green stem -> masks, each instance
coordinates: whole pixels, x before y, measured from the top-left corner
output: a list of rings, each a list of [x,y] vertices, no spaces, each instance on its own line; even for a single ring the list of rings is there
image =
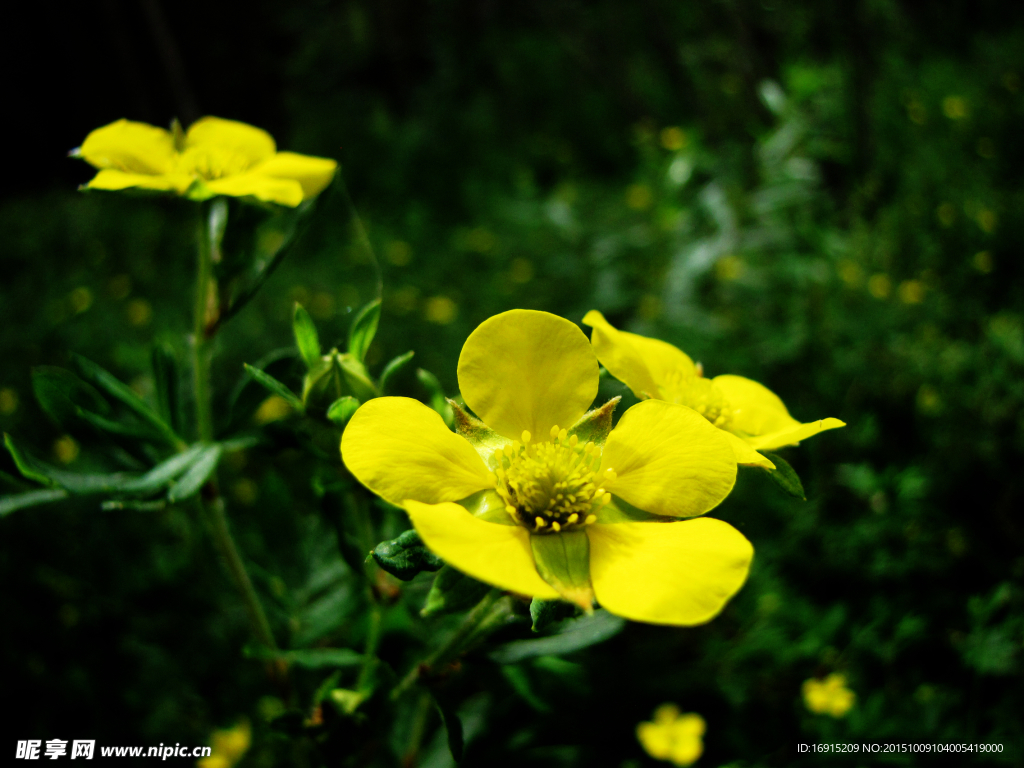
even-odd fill
[[[367,638],[365,645],[363,662],[356,686],[356,691],[370,693],[370,679],[377,665],[376,653],[380,640],[383,611],[379,602],[373,599],[368,620]]]
[[[436,649],[424,660],[415,665],[391,693],[391,699],[396,700],[418,682],[423,673],[457,655],[470,641],[479,638],[481,630],[495,628],[496,623],[491,616],[493,607],[501,597],[501,591],[493,588],[470,612],[459,627],[448,640]]]
[[[423,692],[417,704],[410,731],[409,742],[401,763],[403,768],[411,768],[416,765],[431,710],[431,697],[429,693]]]
[[[278,647],[263,609],[229,528],[222,498],[218,496],[209,503],[197,502],[208,523],[215,543],[241,595],[254,632],[261,643],[274,652]]]
[[[227,213],[226,202],[219,198],[200,208],[200,221],[197,233],[198,251],[193,333],[193,365],[195,412],[199,440],[205,443],[213,442],[212,393],[210,383],[211,341],[217,329],[216,296],[213,269],[214,262],[220,260],[219,248]],[[267,648],[276,651],[277,647],[270,625],[229,528],[215,474],[201,492],[209,499],[208,503],[198,500],[199,509],[209,524],[209,529],[242,598],[255,635]]]

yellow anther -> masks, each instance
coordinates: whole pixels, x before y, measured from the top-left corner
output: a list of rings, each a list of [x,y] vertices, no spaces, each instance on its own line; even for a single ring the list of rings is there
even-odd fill
[[[545,523],[544,519],[538,515],[535,520],[536,529],[540,529],[544,527]]]
[[[605,482],[610,482],[616,480],[617,476],[613,469],[609,468],[604,471],[606,478]]]
[[[567,518],[567,523],[571,525],[576,523],[579,519],[579,515],[577,513],[573,513]]]
[[[587,525],[593,524],[597,519],[596,515],[590,514],[585,519],[584,523]]]
[[[551,525],[553,530],[556,532],[560,532],[561,528],[561,525],[556,521],[552,521]]]
[[[523,444],[529,444],[532,438],[531,433],[527,430],[523,430],[521,437]]]
[[[565,429],[561,429],[558,433],[558,440],[561,441],[565,441],[567,437],[567,432]]]
[[[570,447],[575,448],[578,443],[578,436],[574,434],[570,437],[569,442]]]
[[[559,433],[559,427],[556,425],[551,428],[550,432],[550,436],[553,441],[558,435]]]
[[[516,513],[516,510],[514,506],[510,505],[506,505],[505,509],[510,515],[514,517]]]
[[[514,457],[516,452],[512,445],[509,444],[504,446],[503,451],[504,455],[510,458]]]

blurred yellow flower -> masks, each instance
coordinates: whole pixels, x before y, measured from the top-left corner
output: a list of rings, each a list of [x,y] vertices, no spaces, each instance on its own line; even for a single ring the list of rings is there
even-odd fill
[[[332,180],[338,165],[334,160],[287,152],[278,152],[273,138],[263,130],[244,123],[213,117],[202,117],[183,134],[179,128],[173,132],[147,124],[122,119],[91,132],[80,147],[72,151],[73,156],[82,158],[100,171],[85,187],[108,190],[141,189],[171,192],[201,201],[218,195],[248,197],[292,207],[319,194]]]
[[[855,704],[856,694],[846,687],[846,680],[844,675],[837,673],[829,674],[824,680],[813,678],[807,680],[803,683],[802,690],[804,702],[808,710],[815,714],[826,714],[836,718],[843,718]]]
[[[591,341],[598,358],[611,374],[628,386],[637,397],[680,404],[696,411],[719,430],[732,446],[736,463],[774,469],[774,465],[759,452],[796,444],[823,431],[846,425],[834,417],[803,424],[792,418],[782,401],[773,393],[758,382],[737,375],[720,375],[711,379],[703,378],[703,369],[675,346],[659,340],[617,330],[609,324],[600,312],[592,309],[582,321],[593,328]]]
[[[703,751],[702,737],[706,729],[705,721],[700,715],[693,713],[681,714],[679,708],[673,704],[664,704],[655,711],[653,722],[642,722],[637,727],[637,738],[647,753],[656,759],[670,761],[678,766],[689,766],[698,760]]]
[[[882,300],[888,297],[891,292],[892,284],[891,278],[886,273],[878,273],[871,276],[868,281],[867,285],[869,293],[876,299]]]
[[[411,398],[385,397],[369,400],[353,416],[342,437],[343,462],[359,481],[389,502],[404,507],[425,544],[455,568],[502,589],[547,600],[563,598],[590,610],[595,599],[608,611],[630,619],[658,624],[695,625],[712,619],[744,583],[754,550],[734,527],[715,519],[679,520],[701,516],[724,500],[735,483],[736,466],[728,439],[690,409],[661,401],[642,402],[629,409],[611,430],[612,403],[588,412],[598,392],[599,362],[586,337],[574,323],[546,312],[512,310],[486,320],[467,338],[458,363],[461,394],[480,420],[456,406],[457,433],[453,434],[434,410]]]
[[[239,762],[251,745],[251,727],[248,721],[244,719],[232,729],[216,731],[212,734],[212,751],[210,755],[197,761],[198,768],[231,768]]]

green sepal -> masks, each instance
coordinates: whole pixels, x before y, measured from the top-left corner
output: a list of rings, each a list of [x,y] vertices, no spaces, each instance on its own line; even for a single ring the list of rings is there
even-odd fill
[[[247,373],[258,383],[270,392],[281,397],[295,410],[302,415],[305,411],[305,407],[302,401],[284,384],[263,371],[246,363],[244,367]]]
[[[12,495],[0,496],[0,518],[20,509],[66,499],[69,494],[65,489],[47,488]]]
[[[621,498],[613,496],[612,501],[603,505],[596,513],[597,523],[606,524],[637,522],[671,522],[681,518],[651,513],[633,506]]]
[[[63,426],[73,421],[81,409],[85,408],[103,414],[110,414],[110,406],[97,390],[70,371],[52,366],[39,366],[33,368],[31,372],[32,387],[37,400],[42,408],[54,421]]]
[[[485,489],[457,502],[473,515],[490,523],[513,526],[518,524],[507,511],[507,503],[494,489]]]
[[[382,569],[404,581],[408,581],[423,571],[437,571],[445,564],[442,560],[427,549],[414,529],[410,529],[392,540],[379,543],[371,553],[374,560]]]
[[[788,495],[802,500],[806,500],[805,492],[799,477],[790,464],[777,454],[763,451],[760,453],[776,465],[774,470],[764,469],[780,489]]]
[[[437,573],[420,614],[424,617],[461,611],[476,605],[489,591],[490,587],[466,575],[449,565],[444,565]]]
[[[317,330],[313,321],[308,312],[300,303],[296,302],[294,307],[293,318],[293,332],[300,355],[306,364],[307,369],[311,369],[318,364],[321,358],[321,349]]]
[[[462,724],[457,712],[457,706],[451,697],[445,692],[433,688],[430,690],[446,730],[449,750],[456,764],[461,761],[464,749],[464,738]]]
[[[144,401],[132,390],[103,368],[82,356],[74,354],[72,359],[79,373],[86,381],[122,403],[158,432],[168,443],[177,447],[183,447],[184,443],[169,425]]]
[[[360,362],[364,361],[367,352],[375,336],[378,327],[381,309],[381,301],[378,297],[360,309],[353,320],[349,330],[347,351]]]
[[[530,607],[530,613],[532,621],[532,631],[538,633],[543,632],[558,622],[571,617],[574,611],[574,606],[559,600],[543,600],[539,598],[533,598]]]
[[[344,427],[349,420],[361,404],[357,398],[350,396],[344,396],[332,403],[327,412],[327,418],[340,427]]]
[[[450,428],[453,424],[454,416],[445,396],[441,384],[435,375],[425,369],[419,368],[416,371],[416,376],[421,385],[427,390],[430,407],[438,413]]]
[[[396,357],[387,363],[380,376],[379,381],[379,390],[382,394],[386,394],[388,386],[396,375],[411,361],[414,356],[414,352],[410,351],[402,355]]]
[[[581,443],[592,442],[599,446],[604,444],[612,428],[612,420],[614,411],[617,405],[621,400],[621,396],[616,396],[601,406],[586,413],[568,431],[568,435],[576,435]]]
[[[593,612],[594,592],[590,581],[589,564],[589,539],[584,531],[578,530],[558,533],[544,534],[531,534],[530,538],[533,555],[539,575],[565,599],[580,606],[583,610],[589,613]]]
[[[199,491],[213,473],[222,455],[223,449],[219,443],[203,447],[196,460],[182,476],[171,486],[167,497],[169,502],[174,503],[190,497]]]
[[[502,449],[513,442],[491,430],[486,424],[469,413],[458,403],[451,399],[445,399],[453,415],[455,431],[473,445],[490,470],[494,470],[497,463],[494,457],[495,451]]]

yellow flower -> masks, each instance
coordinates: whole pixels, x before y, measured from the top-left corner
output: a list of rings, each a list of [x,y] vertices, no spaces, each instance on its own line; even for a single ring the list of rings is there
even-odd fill
[[[231,768],[239,762],[251,745],[251,727],[248,720],[243,720],[233,728],[227,730],[215,731],[212,736],[212,750],[210,755],[197,761],[197,767],[202,768]]]
[[[846,426],[834,417],[803,424],[792,418],[780,398],[758,382],[736,375],[720,375],[710,379],[704,378],[702,368],[675,346],[659,340],[617,330],[608,323],[599,311],[592,310],[583,318],[583,323],[593,328],[592,343],[598,358],[611,374],[627,385],[637,397],[654,399],[686,405],[699,413],[726,436],[733,448],[737,463],[773,469],[775,465],[757,451],[774,449],[796,444],[822,431]]]
[[[287,152],[278,152],[274,140],[267,132],[244,123],[213,117],[202,117],[182,135],[179,127],[173,132],[147,124],[123,119],[92,131],[72,155],[84,159],[100,171],[86,186],[91,189],[119,190],[131,188],[171,192],[201,201],[218,195],[248,197],[292,207],[316,196],[331,182],[337,167],[335,160]]]
[[[845,675],[834,673],[829,675],[823,680],[813,678],[805,681],[802,687],[803,699],[808,710],[816,714],[827,714],[835,718],[841,718],[845,716],[855,703],[856,694],[846,687]]]
[[[655,711],[653,722],[642,722],[637,727],[637,737],[644,749],[650,756],[660,760],[668,760],[678,766],[689,766],[698,760],[703,751],[702,737],[706,729],[705,720],[699,715],[694,713],[680,714],[679,708],[673,704],[664,704]]]
[[[656,624],[691,625],[711,620],[745,581],[753,553],[750,543],[728,523],[713,519],[679,520],[704,514],[721,502],[735,485],[736,465],[727,439],[690,409],[659,401],[642,402],[626,411],[613,431],[610,418],[617,400],[587,412],[598,391],[599,366],[596,355],[581,330],[570,321],[541,311],[514,310],[489,318],[470,335],[461,352],[457,371],[462,395],[481,421],[456,406],[457,433],[450,432],[437,412],[410,398],[388,397],[369,400],[353,416],[340,442],[343,461],[358,480],[389,502],[404,507],[425,544],[455,568],[500,588],[543,599],[567,599],[589,610],[595,599],[611,613]]]

